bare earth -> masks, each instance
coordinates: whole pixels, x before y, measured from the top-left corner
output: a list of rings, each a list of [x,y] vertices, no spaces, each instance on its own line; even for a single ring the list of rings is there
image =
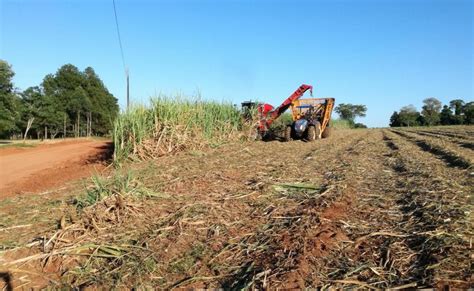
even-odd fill
[[[58,186],[67,181],[77,179],[88,176],[96,171],[100,171],[106,166],[102,163],[110,149],[110,142],[85,139],[60,142],[52,144],[45,144],[32,148],[10,148],[0,149],[0,198],[22,193],[35,192],[45,190],[53,187]]]

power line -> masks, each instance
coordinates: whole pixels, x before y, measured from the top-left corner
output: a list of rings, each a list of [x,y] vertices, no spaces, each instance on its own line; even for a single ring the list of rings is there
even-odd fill
[[[112,0],[113,4],[115,19],[116,28],[117,32],[118,38],[121,54],[122,61],[125,74],[126,78],[127,86],[126,92],[127,100],[127,110],[129,107],[129,71],[126,65],[121,37],[118,20],[116,8],[115,0]]]
[[[124,53],[123,48],[120,31],[118,22],[118,18],[117,16],[115,0],[112,0],[113,4],[115,19],[116,28],[117,32],[118,38],[121,54],[121,56],[123,64],[124,69],[125,73],[127,71],[125,63]]]

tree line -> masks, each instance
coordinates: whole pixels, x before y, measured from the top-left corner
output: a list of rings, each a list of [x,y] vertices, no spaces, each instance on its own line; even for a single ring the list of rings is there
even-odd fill
[[[457,99],[450,101],[448,105],[444,105],[437,99],[433,97],[423,99],[423,104],[421,112],[418,112],[415,106],[411,105],[402,107],[399,111],[395,111],[390,118],[390,127],[428,126],[443,125],[451,125],[474,124],[474,102],[466,102],[461,99]]]
[[[364,117],[366,116],[367,108],[365,105],[358,105],[341,103],[333,109],[337,112],[339,116],[342,120],[346,120],[348,122],[350,127],[355,128],[366,128],[368,127],[364,124],[360,123],[356,123],[355,120],[356,117]]]
[[[14,87],[12,80],[14,75],[12,68],[6,61],[0,59],[0,138],[48,138],[63,137],[100,136],[109,134],[113,127],[113,123],[119,111],[117,100],[107,89],[92,67],[87,67],[82,73],[75,65],[67,64],[59,68],[56,73],[46,75],[40,85],[28,88],[22,92]]]

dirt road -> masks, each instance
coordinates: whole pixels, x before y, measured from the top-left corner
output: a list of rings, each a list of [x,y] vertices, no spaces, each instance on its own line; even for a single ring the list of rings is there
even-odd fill
[[[33,148],[14,148],[0,149],[0,198],[20,193],[41,191],[53,187],[60,185],[65,182],[71,180],[81,178],[90,174],[95,170],[99,170],[104,168],[103,161],[106,157],[111,144],[106,141],[102,141],[83,139],[83,140],[59,142],[59,143],[39,145]]]

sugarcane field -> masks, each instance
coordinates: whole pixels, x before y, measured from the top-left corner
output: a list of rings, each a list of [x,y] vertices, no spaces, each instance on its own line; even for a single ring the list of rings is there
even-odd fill
[[[467,288],[471,279],[471,230],[470,202],[473,186],[474,139],[472,126],[428,129],[391,129],[335,130],[332,137],[311,143],[302,141],[236,142],[212,149],[195,149],[172,155],[166,155],[118,170],[105,170],[82,185],[74,184],[37,195],[23,195],[2,199],[0,206],[3,213],[1,219],[2,267],[13,271],[14,284],[36,287],[47,286],[149,286],[195,288],[303,288],[310,286],[381,288],[392,286],[442,286],[446,284],[460,288]],[[274,152],[285,153],[275,160]]]
[[[474,179],[474,119],[472,43],[473,2],[468,0],[410,1],[230,1],[132,1],[124,0],[90,1],[2,1],[0,51],[0,290],[288,290],[418,290],[472,290],[474,286],[473,217]]]

